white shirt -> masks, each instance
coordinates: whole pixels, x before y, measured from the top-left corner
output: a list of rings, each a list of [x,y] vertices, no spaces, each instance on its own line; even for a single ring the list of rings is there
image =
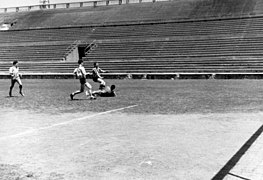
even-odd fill
[[[77,75],[79,79],[80,78],[86,78],[86,72],[84,67],[85,66],[79,65],[79,67],[75,69],[73,73]]]
[[[86,74],[86,72],[84,66],[80,65],[79,66],[79,70],[80,68],[82,72],[85,76]]]
[[[9,72],[13,80],[14,79],[18,79],[19,77],[19,67],[17,67],[13,66],[9,68]]]
[[[104,71],[98,67],[97,69],[96,67],[92,69],[93,78],[101,78],[100,74],[102,71],[102,73],[106,72]]]

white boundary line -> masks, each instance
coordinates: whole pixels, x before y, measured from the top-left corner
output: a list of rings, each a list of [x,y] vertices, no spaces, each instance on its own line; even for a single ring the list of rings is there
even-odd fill
[[[9,138],[17,138],[40,131],[41,130],[45,130],[60,126],[67,125],[75,122],[78,121],[86,120],[87,119],[98,116],[111,113],[113,112],[120,111],[126,109],[132,108],[137,106],[139,105],[132,105],[130,106],[129,106],[121,108],[111,110],[90,115],[75,119],[59,123],[48,126],[42,127],[35,129],[28,130],[17,134],[1,137],[0,136],[0,140],[5,140]]]

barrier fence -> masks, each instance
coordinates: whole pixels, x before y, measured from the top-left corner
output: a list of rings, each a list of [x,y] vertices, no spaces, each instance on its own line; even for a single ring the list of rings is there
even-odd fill
[[[144,80],[149,79],[163,79],[175,80],[196,79],[205,79],[209,80],[218,79],[263,79],[263,73],[107,73],[102,75],[106,79],[139,79]],[[73,79],[76,77],[71,73],[32,73],[27,72],[23,73],[23,78],[26,79]],[[9,79],[10,77],[9,73],[0,73],[0,79]],[[87,78],[91,79],[93,75],[88,75]]]

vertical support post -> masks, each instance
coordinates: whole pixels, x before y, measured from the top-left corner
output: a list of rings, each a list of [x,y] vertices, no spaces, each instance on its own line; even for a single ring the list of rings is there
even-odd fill
[[[122,0],[119,0],[119,5],[122,5]]]
[[[66,8],[69,8],[70,6],[70,4],[68,3],[66,3]]]
[[[80,7],[83,7],[83,2],[80,2]]]
[[[16,7],[16,12],[19,12],[19,7]]]
[[[54,3],[53,8],[56,9],[56,4],[55,5]]]
[[[7,8],[5,8],[4,10],[5,14],[7,12]]]

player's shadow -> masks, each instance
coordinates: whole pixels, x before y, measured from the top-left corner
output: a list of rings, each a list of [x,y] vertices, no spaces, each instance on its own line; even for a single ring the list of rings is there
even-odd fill
[[[75,98],[77,99],[74,98],[73,100],[69,99],[69,101],[88,101],[86,100],[91,101],[93,100],[91,99],[81,99]]]
[[[19,98],[21,96],[5,96],[5,98]]]

